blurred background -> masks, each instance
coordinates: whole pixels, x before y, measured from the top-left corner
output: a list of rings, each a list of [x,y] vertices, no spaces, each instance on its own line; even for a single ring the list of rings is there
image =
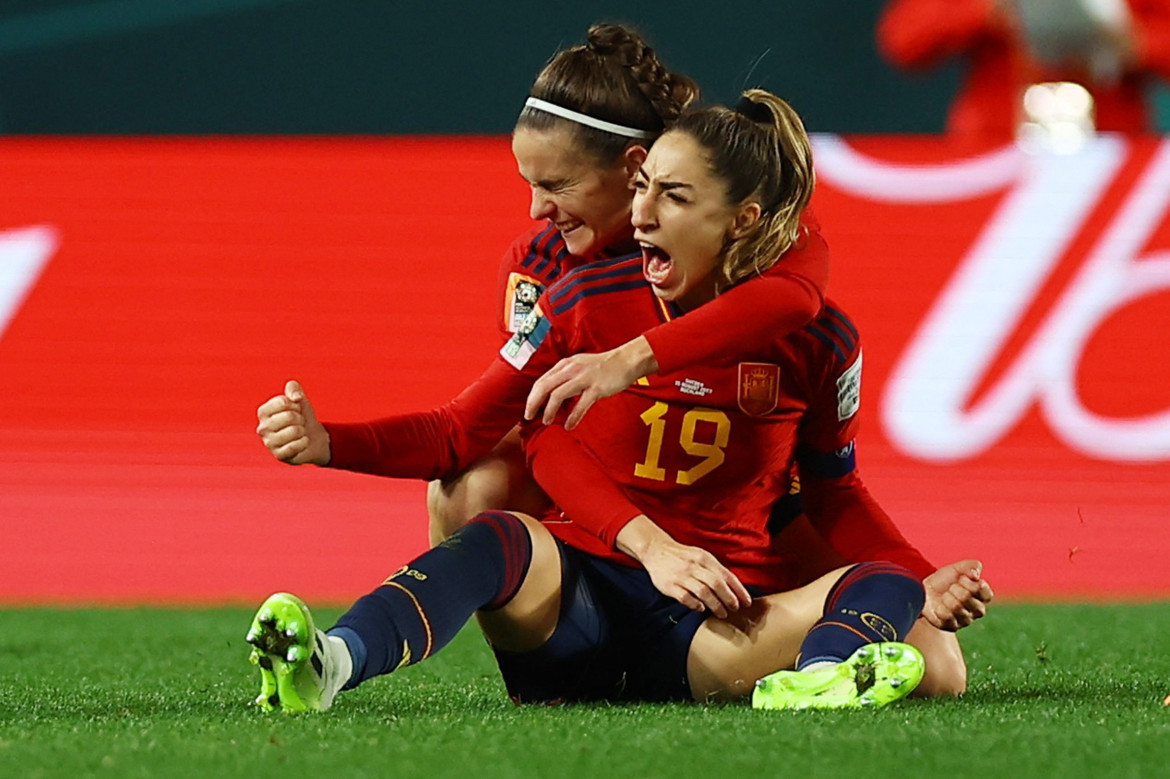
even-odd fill
[[[957,66],[910,81],[880,59],[873,37],[880,1],[824,2],[797,0],[773,7],[763,4],[732,13],[715,3],[602,2],[556,6],[530,0],[504,3],[281,0],[9,0],[0,5],[0,132],[17,133],[205,134],[214,133],[508,133],[537,69],[560,47],[580,42],[589,24],[603,19],[636,23],[671,66],[698,79],[711,99],[727,101],[748,85],[775,89],[800,108],[813,129],[840,132],[934,131],[942,129],[947,101],[957,82]]]
[[[1162,0],[1036,0],[1011,7],[991,0],[804,0],[737,7],[639,2],[581,4],[258,0],[9,0],[0,3],[0,512],[12,543],[0,576],[0,603],[252,601],[278,587],[346,602],[426,545],[423,485],[275,464],[254,436],[255,406],[298,377],[327,419],[362,419],[441,404],[477,375],[494,355],[498,257],[527,223],[528,191],[515,172],[507,136],[535,74],[556,49],[581,42],[589,24],[607,19],[637,25],[668,65],[697,79],[709,100],[732,101],[744,87],[763,86],[789,99],[815,134],[819,187],[814,205],[834,253],[831,294],[855,319],[866,343],[860,464],[867,484],[911,539],[938,563],[975,555],[1003,598],[1161,598],[1170,594],[1163,567],[1170,545],[1170,361],[1164,331],[1170,319],[1170,92],[1170,4]],[[291,539],[320,538],[300,560],[271,554]],[[1080,20],[1056,31],[1042,20]]]

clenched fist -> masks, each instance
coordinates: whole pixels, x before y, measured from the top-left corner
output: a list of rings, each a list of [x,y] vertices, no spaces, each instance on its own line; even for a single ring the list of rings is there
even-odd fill
[[[270,398],[257,409],[258,422],[257,433],[266,447],[280,461],[296,465],[307,463],[327,465],[331,458],[329,434],[317,419],[312,406],[299,383],[293,379],[286,383],[283,394]]]

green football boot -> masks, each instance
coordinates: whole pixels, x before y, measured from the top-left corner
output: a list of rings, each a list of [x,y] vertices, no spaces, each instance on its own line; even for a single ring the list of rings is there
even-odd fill
[[[810,671],[780,671],[758,680],[752,696],[752,707],[758,709],[822,709],[877,708],[905,697],[920,683],[925,670],[925,662],[920,652],[914,647],[904,643],[890,642],[868,644],[858,649],[850,658],[833,666]]]
[[[328,678],[332,666],[326,649],[324,633],[316,629],[310,611],[304,602],[290,593],[277,593],[266,599],[255,616],[245,640],[252,645],[250,661],[259,667],[261,675],[261,691],[254,703],[263,710],[270,711],[278,709],[284,712],[323,711],[331,706],[336,689]]]

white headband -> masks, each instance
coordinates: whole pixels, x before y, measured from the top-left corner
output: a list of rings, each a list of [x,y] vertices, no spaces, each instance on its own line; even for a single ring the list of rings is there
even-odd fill
[[[608,122],[587,115],[534,97],[529,97],[524,105],[574,122],[606,132],[635,139],[650,139],[654,137],[653,133]]]

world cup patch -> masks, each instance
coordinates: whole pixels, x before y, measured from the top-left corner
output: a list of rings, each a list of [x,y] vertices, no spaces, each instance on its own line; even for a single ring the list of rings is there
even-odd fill
[[[536,279],[513,271],[508,278],[505,293],[504,323],[507,330],[513,333],[519,332],[525,321],[534,310],[537,302],[544,288]]]
[[[544,315],[539,306],[534,306],[518,324],[516,331],[500,350],[501,356],[517,369],[522,369],[546,337],[551,327],[550,323]]]
[[[858,412],[860,405],[860,387],[862,367],[862,354],[859,354],[854,364],[844,371],[837,380],[837,414],[839,422],[850,418]]]
[[[752,416],[761,416],[769,413],[775,409],[778,403],[780,369],[778,365],[765,363],[738,363],[738,391],[737,402],[740,409],[745,413]]]

